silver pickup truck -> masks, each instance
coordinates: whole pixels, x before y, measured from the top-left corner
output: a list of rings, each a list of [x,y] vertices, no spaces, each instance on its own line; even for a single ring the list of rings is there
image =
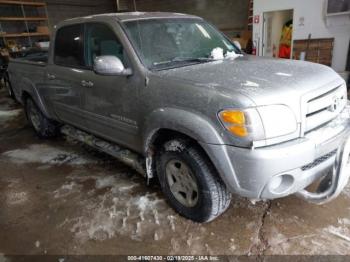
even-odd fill
[[[62,22],[55,28],[49,53],[12,60],[9,65],[9,74],[16,99],[24,105],[28,119],[40,137],[44,138],[54,136],[61,132],[76,138],[104,151],[131,165],[148,179],[157,178],[171,206],[183,216],[199,222],[209,222],[228,209],[232,193],[256,200],[275,199],[295,194],[313,203],[324,203],[337,197],[349,180],[350,120],[346,85],[343,79],[329,67],[306,62],[264,58],[246,55],[233,43],[211,25],[199,17],[172,13],[136,13],[106,14],[73,19]],[[321,183],[315,192],[306,189],[317,180]]]

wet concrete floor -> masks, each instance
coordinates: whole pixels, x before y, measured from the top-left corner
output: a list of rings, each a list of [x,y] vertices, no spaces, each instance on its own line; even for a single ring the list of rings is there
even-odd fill
[[[2,90],[0,97],[0,254],[32,255],[49,254],[87,254],[94,255],[98,254],[179,255],[213,255],[310,254],[350,254],[350,187],[336,200],[326,205],[319,206],[306,203],[293,196],[284,199],[253,204],[249,200],[238,197],[234,197],[229,210],[216,220],[208,224],[197,224],[183,218],[176,214],[167,204],[158,186],[147,187],[145,181],[133,170],[110,157],[77,143],[60,138],[52,140],[42,140],[37,138],[25,118],[21,107],[8,98]]]

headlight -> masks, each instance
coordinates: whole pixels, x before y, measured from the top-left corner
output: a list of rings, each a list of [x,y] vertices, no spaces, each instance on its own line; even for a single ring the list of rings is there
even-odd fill
[[[250,141],[258,141],[282,136],[290,134],[297,130],[297,122],[294,114],[286,105],[270,105],[268,106],[263,106],[241,110],[224,110],[219,113],[219,118],[221,122],[227,130],[237,137]]]
[[[297,130],[297,123],[296,118],[294,114],[288,106],[282,105],[271,105],[269,106],[256,107],[258,111],[263,123],[265,132],[265,138],[268,139],[282,136],[290,134]]]
[[[219,113],[219,118],[224,127],[235,136],[248,141],[253,141],[260,140],[264,139],[264,129],[259,114],[255,108],[250,108],[243,110],[224,110]]]

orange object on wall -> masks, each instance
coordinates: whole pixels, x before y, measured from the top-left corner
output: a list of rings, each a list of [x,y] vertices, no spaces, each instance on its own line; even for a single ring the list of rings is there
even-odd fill
[[[291,56],[291,47],[286,45],[281,44],[280,46],[279,53],[279,58],[285,58],[289,59]]]
[[[282,58],[290,58],[291,56],[291,45],[292,41],[293,25],[292,21],[289,21],[289,22],[285,24],[282,30],[281,41],[280,39],[279,57]]]

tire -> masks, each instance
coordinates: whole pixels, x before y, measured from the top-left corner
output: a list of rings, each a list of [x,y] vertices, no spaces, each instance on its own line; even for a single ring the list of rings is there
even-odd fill
[[[5,87],[8,92],[9,97],[12,97],[10,98],[15,99],[15,97],[12,87],[9,77],[8,73],[5,73],[4,80]]]
[[[210,222],[222,214],[229,206],[231,199],[231,194],[221,180],[210,160],[199,146],[183,139],[176,139],[168,142],[164,145],[157,157],[157,172],[160,184],[163,192],[167,198],[171,206],[181,215],[196,222]]]
[[[48,138],[55,137],[59,135],[59,126],[56,122],[49,119],[44,115],[35,103],[31,98],[27,98],[25,102],[25,109],[27,118],[30,123],[40,138]]]

